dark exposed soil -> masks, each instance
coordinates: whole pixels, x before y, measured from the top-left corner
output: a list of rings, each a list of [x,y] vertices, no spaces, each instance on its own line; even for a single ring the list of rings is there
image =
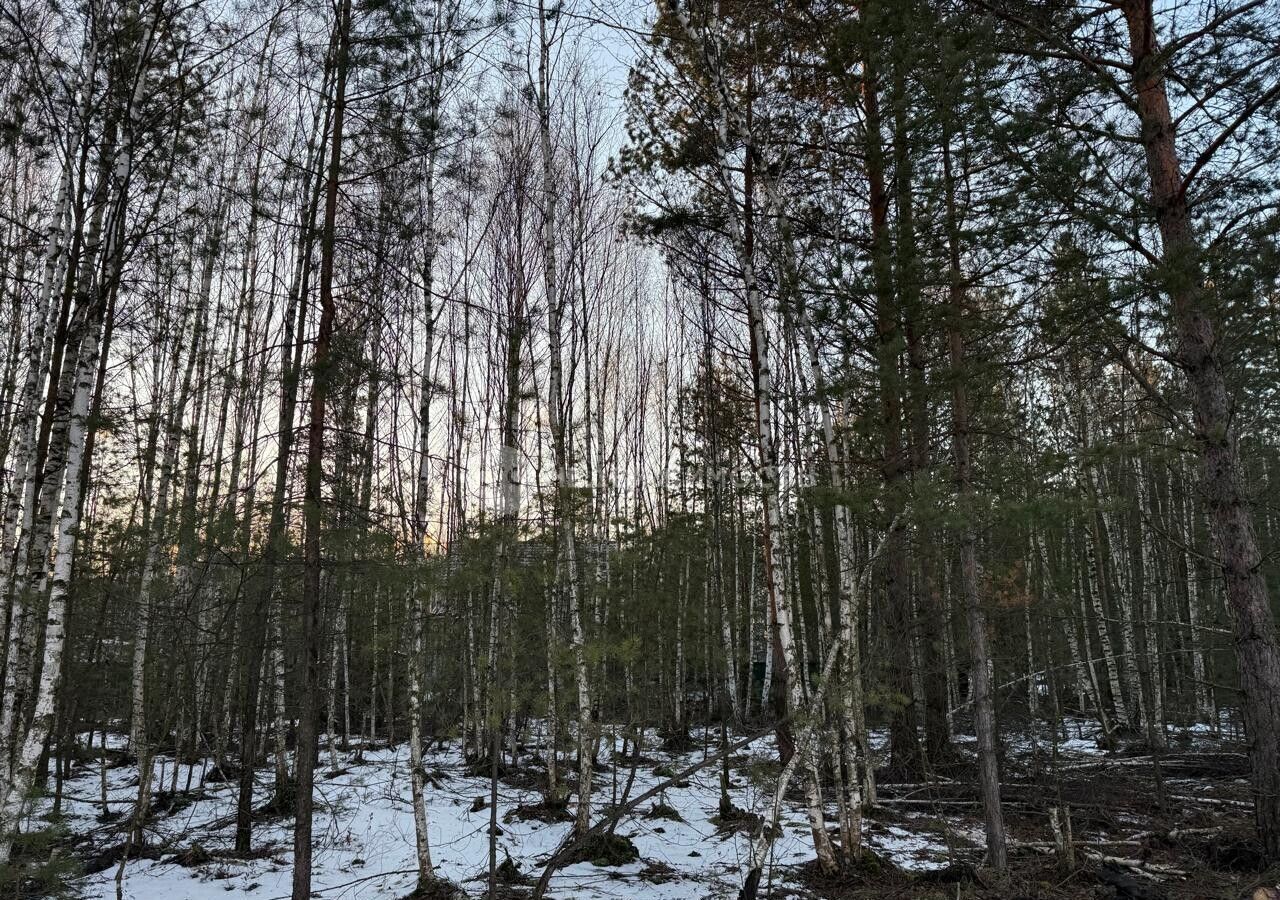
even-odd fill
[[[966,839],[950,839],[963,831],[980,834],[981,812],[973,778],[906,784],[879,783],[879,807],[869,812],[863,826],[868,836],[892,826],[947,835],[955,859],[949,866],[926,873],[905,871],[869,854],[852,870],[823,875],[814,862],[791,870],[782,879],[800,896],[830,900],[881,898],[1004,900],[1079,898],[1104,900],[1252,900],[1256,889],[1280,886],[1280,866],[1268,869],[1253,834],[1245,757],[1235,747],[1209,751],[1178,748],[1152,756],[1145,745],[1133,741],[1114,754],[1059,759],[1021,757],[1007,761],[1002,795],[1010,848],[1009,868],[1001,874],[984,867],[983,848]],[[1049,817],[1054,806],[1068,811],[1078,859],[1066,866],[1056,857]],[[1160,765],[1161,791],[1156,780],[1156,763]]]

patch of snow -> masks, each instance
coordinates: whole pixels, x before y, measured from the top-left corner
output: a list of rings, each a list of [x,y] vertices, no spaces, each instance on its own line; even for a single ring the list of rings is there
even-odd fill
[[[714,763],[691,777],[687,787],[672,787],[619,823],[616,832],[632,840],[640,852],[640,862],[606,869],[584,862],[562,869],[552,877],[550,895],[595,900],[625,897],[640,900],[700,900],[736,896],[749,852],[749,834],[718,830],[719,766]],[[330,775],[324,752],[317,770],[313,890],[328,900],[389,900],[407,895],[416,881],[413,826],[407,746],[341,754],[339,774]],[[233,848],[236,783],[201,783],[212,763],[192,765],[177,764],[178,791],[190,783],[196,799],[177,813],[155,815],[148,827],[148,842],[165,850],[162,860],[130,860],[125,867],[121,896],[126,900],[209,900],[231,896],[277,900],[291,892],[292,819],[256,820],[253,844],[269,852],[259,858],[243,860],[217,854]],[[474,799],[490,795],[487,777],[468,775],[457,744],[424,753],[424,767],[440,775],[439,785],[427,789],[430,846],[437,871],[477,895],[483,894],[487,875],[489,810],[472,811]],[[535,876],[568,832],[570,824],[504,820],[515,807],[539,803],[539,792],[498,784],[498,859],[509,857],[527,874]],[[120,822],[102,825],[98,762],[91,760],[75,768],[64,788],[63,810],[68,827],[100,848],[121,842]],[[950,852],[936,829],[877,824],[867,829],[867,845],[906,869],[945,866]],[[776,764],[775,742],[765,737],[752,748],[745,768],[736,756],[729,794],[738,807],[762,812],[773,795],[772,776],[752,784],[753,764]],[[801,803],[786,806],[771,863],[782,868],[798,865],[814,858],[808,823]],[[137,768],[125,766],[106,770],[107,794],[111,811],[127,815],[137,791]],[[630,770],[624,759],[615,770],[597,774],[595,804],[603,806],[621,794]],[[658,752],[655,734],[647,736],[644,754],[675,772],[703,759],[701,748],[678,756]],[[85,898],[115,898],[115,866],[77,882]],[[637,767],[631,798],[663,781],[651,761]],[[195,843],[215,855],[211,862],[187,868],[173,858]],[[266,804],[271,794],[271,769],[255,772],[255,808]],[[175,761],[161,757],[154,772],[154,791],[168,791]],[[677,811],[683,821],[644,817],[658,799]],[[641,874],[651,863],[669,867],[669,879],[657,884]],[[35,812],[47,812],[51,800],[44,798]],[[968,837],[961,826],[952,828],[953,836]],[[622,741],[606,738],[617,750]]]

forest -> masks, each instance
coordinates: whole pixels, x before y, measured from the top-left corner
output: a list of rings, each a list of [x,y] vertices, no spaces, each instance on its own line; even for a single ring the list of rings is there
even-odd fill
[[[1280,0],[0,0],[0,897],[274,900],[1036,898],[1280,898]]]

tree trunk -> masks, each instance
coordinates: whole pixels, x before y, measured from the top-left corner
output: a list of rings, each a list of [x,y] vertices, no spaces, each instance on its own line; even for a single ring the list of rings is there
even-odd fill
[[[22,816],[27,797],[34,784],[37,764],[53,725],[55,710],[55,691],[61,679],[65,646],[65,613],[79,521],[80,476],[91,390],[98,359],[100,321],[95,317],[82,343],[78,357],[74,392],[68,425],[68,452],[63,478],[61,510],[59,514],[51,589],[46,611],[44,653],[33,718],[19,751],[4,795],[0,795],[0,865],[9,862],[14,832]]]
[[[950,135],[945,135],[943,151],[950,277],[949,300],[949,360],[952,386],[953,444],[956,485],[962,524],[958,536],[960,548],[959,581],[967,615],[974,690],[974,716],[978,747],[979,778],[984,814],[988,864],[1000,871],[1007,865],[1006,835],[1001,806],[997,748],[998,739],[986,619],[979,600],[976,548],[976,527],[971,518],[977,514],[972,481],[969,407],[965,368],[965,330],[967,323],[967,291],[961,264],[960,225],[955,207],[953,174],[951,170]]]
[[[583,605],[576,554],[572,486],[569,464],[562,368],[562,299],[557,282],[556,198],[559,189],[555,176],[550,116],[550,94],[551,86],[550,53],[552,44],[545,4],[539,1],[538,115],[542,173],[543,215],[543,283],[548,312],[549,371],[547,404],[555,467],[560,569],[568,604],[570,645],[573,653],[577,690],[577,747],[579,776],[575,831],[582,836],[590,827],[592,764],[594,759],[592,709],[588,667],[586,662]]]
[[[320,670],[323,566],[322,547],[325,419],[336,311],[333,288],[337,206],[342,157],[351,21],[351,0],[342,0],[337,10],[335,79],[332,132],[321,237],[320,294],[321,310],[312,365],[313,374],[304,497],[304,576],[302,606],[302,684],[296,754],[296,796],[294,838],[293,900],[309,900],[311,893],[313,791],[317,736]]]
[[[1128,28],[1138,113],[1150,184],[1152,206],[1163,243],[1161,281],[1171,301],[1172,322],[1176,336],[1175,357],[1190,385],[1196,439],[1203,468],[1201,490],[1206,505],[1231,616],[1238,663],[1258,831],[1268,859],[1280,859],[1280,647],[1261,569],[1261,558],[1252,515],[1242,488],[1231,396],[1221,368],[1212,304],[1204,284],[1200,247],[1194,234],[1177,146],[1176,127],[1169,108],[1153,6],[1141,0],[1126,0],[1122,6]]]

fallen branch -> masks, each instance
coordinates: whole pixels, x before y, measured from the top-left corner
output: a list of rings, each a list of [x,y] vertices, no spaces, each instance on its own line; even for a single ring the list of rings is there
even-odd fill
[[[1131,837],[1129,841],[1139,842],[1151,839],[1168,840],[1178,840],[1185,837],[1200,836],[1209,836],[1220,834],[1224,829],[1223,825],[1197,828],[1175,828],[1166,832],[1150,831],[1139,832]]]
[[[1136,843],[1130,840],[1102,841],[1074,842],[1081,856],[1092,861],[1125,868],[1152,880],[1161,880],[1167,878],[1184,877],[1188,875],[1187,871],[1173,867],[1133,858],[1117,857],[1086,848],[1090,845],[1123,844]],[[1019,842],[1010,845],[1011,849],[1027,850],[1046,855],[1056,853],[1056,848],[1052,843],[1038,842]]]
[[[531,900],[542,900],[553,874],[575,850],[579,849],[589,839],[633,811],[646,801],[705,768],[720,761],[725,756],[738,752],[761,738],[773,733],[776,729],[776,724],[766,729],[758,731],[678,772],[605,815],[585,832],[575,837],[571,829],[558,848],[547,861],[531,896]]]
[[[1097,862],[1126,868],[1153,880],[1159,880],[1170,877],[1186,877],[1187,871],[1147,861],[1111,856],[1088,850],[1082,850],[1082,856]]]
[[[1219,806],[1227,806],[1235,808],[1247,809],[1251,810],[1255,807],[1252,802],[1219,798],[1186,796],[1180,795],[1169,795],[1168,800],[1175,801],[1190,802],[1204,805]]]

